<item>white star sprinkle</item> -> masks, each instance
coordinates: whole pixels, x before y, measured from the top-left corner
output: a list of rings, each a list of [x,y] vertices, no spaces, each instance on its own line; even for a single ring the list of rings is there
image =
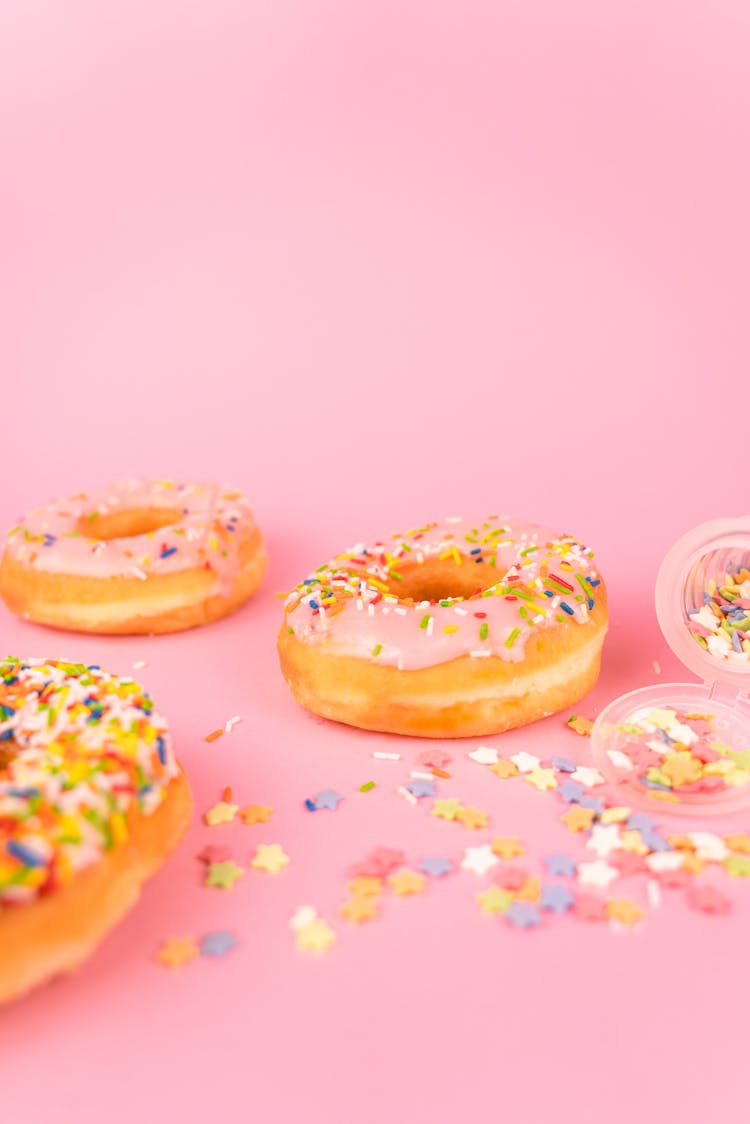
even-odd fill
[[[619,873],[617,869],[611,866],[603,859],[578,864],[578,880],[583,885],[589,885],[605,889],[617,878]]]
[[[595,824],[585,846],[594,851],[600,858],[604,858],[612,852],[623,848],[620,829],[617,824],[607,825]]]
[[[462,870],[470,871],[478,875],[483,875],[499,863],[499,860],[488,843],[480,846],[471,847],[467,847],[460,865]]]
[[[521,773],[528,773],[534,771],[540,764],[540,759],[535,756],[524,751],[523,750],[509,758],[516,766]]]
[[[604,778],[600,772],[594,768],[579,765],[571,775],[571,779],[582,784],[586,787],[596,786],[604,783]]]
[[[488,746],[480,746],[468,754],[469,758],[482,765],[489,765],[496,764],[499,759],[499,754],[496,750]]]

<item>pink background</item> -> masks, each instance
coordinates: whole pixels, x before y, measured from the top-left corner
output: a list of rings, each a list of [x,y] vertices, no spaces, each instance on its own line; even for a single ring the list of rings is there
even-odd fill
[[[2,153],[2,526],[43,500],[130,474],[232,480],[250,495],[273,559],[262,594],[232,619],[189,635],[122,640],[54,634],[0,614],[4,650],[97,660],[123,673],[145,659],[141,677],[169,718],[201,813],[231,784],[239,801],[275,807],[268,827],[193,828],[189,838],[86,968],[0,1014],[3,1116],[15,1122],[155,1119],[371,1122],[482,1119],[632,1122],[639,1119],[746,1121],[750,893],[739,881],[727,886],[736,905],[730,919],[706,919],[673,894],[637,934],[617,935],[567,918],[531,934],[479,916],[470,875],[444,880],[418,900],[388,900],[381,919],[360,931],[337,918],[349,866],[377,843],[454,856],[480,839],[394,796],[424,745],[316,722],[291,702],[273,649],[282,591],[340,548],[425,519],[506,509],[574,532],[595,547],[610,589],[613,619],[599,688],[579,709],[589,714],[624,690],[682,674],[658,633],[651,600],[656,569],[671,541],[700,520],[747,511],[748,262],[750,258],[750,6],[737,1],[494,0],[487,3],[109,2],[5,2],[0,13],[0,149]],[[533,857],[568,843],[556,798],[501,782],[464,759],[473,742],[452,745],[454,779],[439,788],[490,811],[495,833],[520,833]],[[258,842],[282,842],[294,861],[278,879],[249,872],[231,895],[199,887],[198,849],[228,839],[243,865]],[[165,937],[225,928],[241,943],[224,962],[202,960],[171,974],[152,960]],[[310,901],[335,924],[339,943],[320,961],[297,952],[286,922],[296,906]],[[554,718],[492,744],[587,759],[588,747]],[[327,786],[347,795],[337,813],[305,813],[304,798]],[[244,723],[210,747],[203,736],[237,713]],[[381,748],[402,752],[399,764],[372,760]]]

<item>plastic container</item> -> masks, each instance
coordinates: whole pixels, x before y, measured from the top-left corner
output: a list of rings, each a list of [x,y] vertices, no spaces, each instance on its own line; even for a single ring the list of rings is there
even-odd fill
[[[685,667],[699,677],[700,682],[659,684],[634,691],[613,700],[596,719],[591,734],[592,753],[601,772],[620,788],[623,801],[665,812],[704,814],[731,812],[750,804],[750,536],[749,516],[739,519],[719,519],[702,524],[679,539],[665,557],[657,578],[655,596],[657,617],[667,643]]]

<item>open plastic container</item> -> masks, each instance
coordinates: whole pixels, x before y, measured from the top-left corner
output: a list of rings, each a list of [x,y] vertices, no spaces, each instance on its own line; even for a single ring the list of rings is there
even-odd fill
[[[699,677],[700,682],[659,684],[635,690],[614,700],[598,715],[591,733],[591,747],[598,769],[620,789],[624,801],[668,813],[712,814],[735,811],[750,804],[750,540],[750,518],[720,519],[701,524],[678,540],[666,556],[657,577],[655,596],[657,617],[665,639],[684,666]]]

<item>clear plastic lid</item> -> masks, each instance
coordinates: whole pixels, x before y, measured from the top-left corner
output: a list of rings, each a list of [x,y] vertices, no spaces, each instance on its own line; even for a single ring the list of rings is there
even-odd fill
[[[719,519],[700,525],[678,540],[664,559],[657,578],[655,596],[657,617],[667,643],[681,662],[702,680],[696,683],[666,683],[639,689],[616,699],[601,712],[591,732],[592,751],[600,770],[624,792],[624,799],[669,811],[701,813],[732,811],[750,804],[750,617],[750,516],[740,519]]]

